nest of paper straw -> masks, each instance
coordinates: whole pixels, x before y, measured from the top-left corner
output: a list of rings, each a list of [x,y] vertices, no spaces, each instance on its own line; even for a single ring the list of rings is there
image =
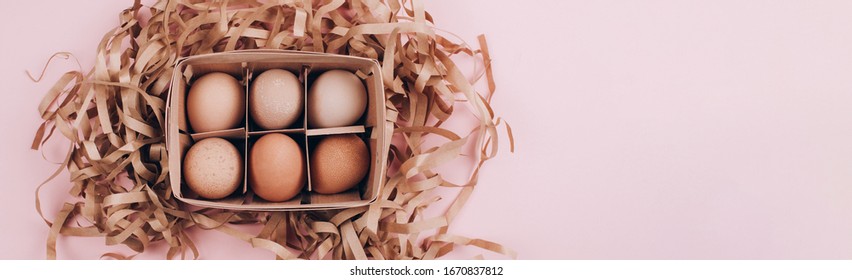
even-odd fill
[[[495,88],[485,36],[479,36],[479,50],[437,34],[431,15],[424,10],[422,1],[338,0],[312,1],[161,1],[149,7],[137,3],[120,13],[120,25],[105,35],[99,45],[94,68],[87,72],[70,71],[61,76],[37,107],[43,120],[31,147],[38,150],[55,134],[71,140],[64,161],[46,183],[68,169],[74,203],[65,203],[52,222],[44,217],[38,197],[43,184],[36,191],[36,209],[50,228],[47,244],[47,258],[56,258],[56,239],[59,235],[103,237],[108,245],[123,244],[140,254],[153,242],[165,242],[169,247],[166,258],[199,257],[199,251],[186,232],[193,227],[224,232],[258,247],[268,249],[282,259],[433,259],[449,253],[455,245],[469,245],[514,257],[516,253],[494,242],[449,234],[449,226],[474,190],[481,165],[498,153],[498,127],[503,125],[512,145],[511,128],[495,116],[489,102]],[[395,138],[389,158],[391,168],[377,202],[369,206],[339,210],[282,212],[241,212],[218,209],[197,209],[175,199],[168,181],[169,171],[163,133],[167,90],[176,60],[184,56],[244,49],[282,49],[343,54],[376,59],[381,63],[386,95],[396,110]],[[474,157],[471,175],[466,182],[450,182],[434,169],[463,156]],[[473,131],[455,132],[442,127],[459,106],[468,106],[478,124]],[[440,198],[437,188],[455,188],[459,190],[447,210],[436,216],[426,216],[424,209]],[[452,61],[455,54],[481,59],[485,67],[473,77],[466,77]],[[250,233],[237,229],[230,224],[263,224],[260,233]],[[484,76],[488,92],[478,92],[472,84]],[[440,139],[440,145],[424,147],[424,138]],[[115,253],[104,253],[105,258],[133,258]],[[474,146],[475,153],[465,155],[462,150],[466,146]],[[130,178],[132,185],[118,183],[122,177]]]

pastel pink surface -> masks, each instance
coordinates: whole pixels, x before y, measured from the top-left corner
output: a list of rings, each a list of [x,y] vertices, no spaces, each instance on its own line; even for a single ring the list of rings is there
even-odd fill
[[[513,126],[517,148],[514,154],[507,153],[507,139],[501,138],[501,156],[485,165],[475,193],[450,228],[452,233],[495,241],[518,251],[520,259],[811,259],[852,258],[852,132],[852,2],[845,1],[543,1],[517,6],[484,1],[427,1],[425,5],[440,28],[452,31],[475,46],[478,33],[487,34],[498,89],[492,106]],[[0,70],[5,91],[0,108],[5,139],[0,147],[0,175],[6,186],[0,198],[0,259],[43,259],[48,228],[34,211],[34,188],[56,168],[28,148],[39,121],[36,108],[43,94],[65,70],[77,68],[74,60],[57,60],[48,70],[42,83],[30,83],[23,70],[38,72],[53,52],[72,51],[87,70],[93,65],[94,50],[104,33],[117,24],[117,13],[131,1],[76,1],[0,3],[8,13],[0,20]],[[272,254],[218,232],[192,231],[204,259],[273,258]],[[108,251],[131,253],[120,246],[104,246],[101,238],[64,238],[59,239],[59,259],[93,259]],[[67,173],[45,186],[41,202],[49,219],[68,197]],[[62,158],[66,142],[48,143],[44,154],[54,162]],[[467,259],[481,251],[461,247],[450,257]],[[162,258],[166,248],[161,244],[138,258]]]

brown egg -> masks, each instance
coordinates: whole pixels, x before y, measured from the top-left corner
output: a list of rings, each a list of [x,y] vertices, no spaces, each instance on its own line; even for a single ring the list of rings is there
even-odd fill
[[[203,198],[212,199],[220,199],[226,197],[234,192],[241,184],[243,177],[243,162],[241,154],[233,144],[226,140],[221,138],[207,138],[197,142],[191,146],[185,156],[183,163],[183,176],[189,188]]]
[[[267,201],[278,202],[289,200],[297,195],[305,185],[305,158],[299,145],[289,136],[279,133],[265,134],[253,144],[249,157],[248,178],[250,186],[255,194]]]
[[[362,180],[369,170],[370,160],[370,155],[366,144],[357,136],[353,134],[346,134],[344,135],[334,135],[328,136],[319,141],[311,152],[310,163],[311,182],[313,191],[323,194],[332,194],[345,191],[355,186]]]
[[[366,109],[367,103],[367,96],[365,87],[360,78],[350,72],[342,70],[330,70],[320,75],[312,84],[309,90],[307,102],[307,121],[310,127],[317,128],[335,127],[352,125],[360,119]]]
[[[186,101],[186,112],[190,126],[195,133],[205,132],[235,128],[240,125],[245,117],[245,100],[244,89],[237,79],[228,74],[219,72],[215,72],[204,75],[199,78],[191,85]]]
[[[304,97],[301,83],[295,75],[289,71],[278,69],[272,69],[264,72],[253,80],[249,93],[249,113],[256,125],[264,129],[281,129],[289,127],[298,120],[302,114],[304,107]]]

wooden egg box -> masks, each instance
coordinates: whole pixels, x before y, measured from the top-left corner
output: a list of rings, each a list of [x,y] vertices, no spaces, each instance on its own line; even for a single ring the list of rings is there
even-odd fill
[[[380,67],[377,61],[360,57],[295,51],[267,50],[251,50],[206,54],[180,58],[175,65],[167,103],[166,116],[166,141],[169,152],[170,185],[176,198],[186,203],[201,207],[238,210],[275,211],[348,208],[366,205],[377,200],[379,192],[386,178],[388,152],[394,124],[387,117],[387,109]],[[303,87],[303,94],[307,95],[312,82],[323,72],[335,69],[350,71],[361,78],[367,91],[367,108],[363,116],[353,125],[341,127],[319,128],[309,128],[307,117],[307,105],[310,100],[305,96],[305,107],[300,118],[290,127],[274,130],[265,130],[254,124],[247,107],[245,111],[245,117],[239,127],[225,130],[195,133],[186,119],[184,99],[194,80],[208,73],[221,72],[229,74],[242,83],[247,101],[252,79],[269,69],[281,69],[289,71],[297,76]],[[255,140],[268,133],[282,133],[291,137],[300,145],[305,156],[306,186],[299,195],[287,201],[281,202],[266,201],[253,194],[247,178],[249,152]],[[223,138],[234,144],[243,156],[244,174],[241,187],[231,195],[222,199],[210,200],[199,197],[191,192],[181,177],[183,155],[193,143],[209,137]],[[336,134],[355,134],[365,142],[371,154],[370,167],[367,175],[356,187],[341,193],[327,195],[313,192],[310,177],[310,152],[319,140],[326,136]]]

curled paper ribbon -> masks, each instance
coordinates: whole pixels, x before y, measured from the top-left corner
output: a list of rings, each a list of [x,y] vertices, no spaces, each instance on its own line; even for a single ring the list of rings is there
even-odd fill
[[[89,72],[75,71],[66,72],[45,95],[38,108],[42,121],[31,146],[39,150],[57,131],[71,143],[60,167],[36,189],[36,209],[50,228],[46,251],[48,259],[56,259],[56,240],[59,235],[103,237],[108,245],[122,244],[141,254],[152,242],[164,242],[170,246],[165,258],[199,258],[199,250],[185,231],[191,228],[214,229],[275,253],[278,259],[431,259],[446,255],[456,245],[473,246],[516,258],[516,254],[498,243],[448,234],[450,225],[474,190],[482,164],[498,154],[498,127],[504,124],[512,151],[514,145],[510,127],[495,115],[489,103],[495,88],[485,36],[479,36],[480,50],[436,34],[432,17],[419,1],[340,0],[314,1],[284,0],[265,3],[243,0],[216,2],[160,1],[149,7],[150,16],[140,15],[143,5],[138,1],[120,13],[120,25],[106,34],[98,46],[95,66]],[[344,54],[375,59],[381,62],[391,119],[396,120],[394,132],[401,140],[392,144],[389,165],[393,167],[377,202],[368,206],[340,210],[281,212],[243,212],[218,209],[197,209],[175,200],[167,180],[169,168],[163,136],[166,93],[177,57],[245,49],[283,49]],[[66,169],[70,173],[71,195],[79,199],[73,203],[65,203],[52,222],[43,216],[39,194],[43,186]],[[458,184],[447,181],[433,169],[462,156],[461,147],[471,143],[477,148],[476,160],[468,181]],[[469,106],[479,122],[474,130],[463,136],[441,127],[452,115],[456,106]],[[423,210],[441,197],[432,191],[442,187],[461,188],[446,213],[428,218]],[[483,59],[485,71],[470,82],[450,58],[459,53]],[[264,224],[260,233],[255,235],[236,229],[229,224]],[[472,85],[483,75],[488,82],[488,93],[477,92]],[[425,137],[445,139],[444,143],[428,149],[421,146]],[[135,257],[106,252],[101,258],[126,259]],[[118,183],[125,176],[133,182],[129,187]],[[430,236],[419,236],[426,231],[437,232]]]

